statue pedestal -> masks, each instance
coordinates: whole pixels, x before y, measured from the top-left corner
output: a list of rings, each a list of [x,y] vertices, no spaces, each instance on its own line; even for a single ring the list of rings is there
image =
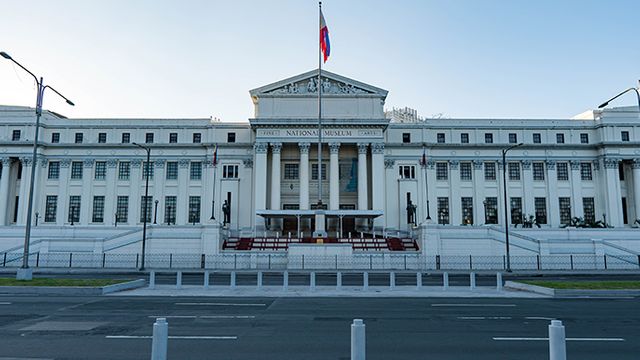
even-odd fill
[[[325,212],[320,210],[316,212],[315,217],[315,230],[313,233],[313,237],[316,238],[325,238],[327,237],[327,233],[325,227]]]

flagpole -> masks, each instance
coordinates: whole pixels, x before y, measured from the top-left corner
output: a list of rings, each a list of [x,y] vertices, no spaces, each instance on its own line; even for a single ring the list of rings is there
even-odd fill
[[[321,111],[322,107],[322,85],[321,80],[322,58],[322,53],[320,37],[321,35],[321,7],[322,3],[320,0],[319,5],[319,24],[318,28],[319,32],[318,41],[318,82],[317,86],[318,92],[318,147],[317,145],[318,153],[318,209],[322,209],[322,144],[322,115]]]
[[[211,216],[210,220],[215,220],[215,197],[216,191],[215,193],[216,186],[217,158],[216,160],[217,153],[217,149],[214,148],[214,157],[212,162],[213,168],[213,186],[212,205]]]

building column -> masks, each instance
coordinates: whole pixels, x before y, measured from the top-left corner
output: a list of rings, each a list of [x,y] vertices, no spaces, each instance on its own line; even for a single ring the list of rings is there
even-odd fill
[[[18,213],[16,225],[26,225],[26,216],[28,209],[27,205],[28,201],[30,181],[31,172],[33,169],[32,159],[26,157],[20,159],[22,166],[21,183],[19,196]]]
[[[0,226],[4,226],[8,224],[7,220],[8,208],[10,203],[9,194],[9,181],[10,173],[11,159],[7,157],[0,159],[0,163],[2,164],[2,168],[0,180]]]
[[[606,215],[607,223],[615,227],[624,227],[623,221],[621,199],[621,193],[618,166],[619,168],[619,160],[614,158],[605,158],[603,162],[605,170],[606,194]]]
[[[310,143],[302,142],[298,144],[300,153],[299,174],[299,208],[302,210],[309,210],[309,153]]]
[[[117,167],[118,161],[115,159],[110,159],[106,161],[105,196],[105,207],[104,220],[105,226],[111,225],[115,225],[115,218],[117,197],[116,188]]]
[[[60,162],[60,172],[58,181],[59,187],[58,199],[57,212],[57,225],[62,226],[66,224],[68,219],[69,189],[69,182],[70,176],[69,171],[71,163],[71,159],[62,159]]]
[[[357,191],[358,197],[358,210],[368,210],[368,200],[367,196],[368,192],[367,183],[367,157],[368,143],[357,143],[358,151],[358,187]]]
[[[633,190],[634,202],[635,218],[631,219],[630,223],[634,224],[636,220],[640,222],[640,158],[633,159]]]
[[[188,205],[189,171],[190,161],[187,159],[179,159],[178,164],[178,193],[177,193],[175,217],[176,225],[184,225],[188,223],[188,214],[189,210]]]
[[[267,161],[268,143],[264,142],[256,142],[254,145],[255,156],[254,165],[255,172],[254,185],[254,195],[255,199],[254,202],[255,210],[265,210],[266,208],[267,180],[266,182],[267,174]],[[256,230],[264,228],[263,218],[259,216],[255,216],[255,228]]]
[[[449,160],[450,178],[450,220],[452,225],[460,225],[463,223],[462,214],[461,196],[459,191],[460,187],[460,178],[459,161],[455,160]]]
[[[473,160],[473,172],[474,194],[473,203],[474,209],[473,213],[474,219],[474,225],[478,225],[485,224],[485,207],[484,203],[485,199],[483,166],[483,162],[480,160]]]
[[[546,164],[546,179],[548,199],[547,200],[547,207],[548,211],[547,222],[549,226],[556,227],[560,227],[560,222],[559,201],[557,187],[557,180],[556,161],[552,160],[547,160],[545,166]]]
[[[372,148],[372,209],[382,211],[384,212],[385,208],[385,203],[383,194],[385,193],[385,180],[384,147],[384,143],[373,143]],[[384,214],[374,219],[374,229],[384,229],[386,225],[385,217]]]
[[[580,171],[580,162],[576,161],[571,161],[570,164],[571,172],[570,176],[571,182],[571,216],[575,217],[584,218],[584,212],[582,198],[581,174]]]
[[[154,219],[157,219],[157,224],[162,224],[164,221],[164,207],[162,202],[163,196],[165,177],[164,168],[165,170],[166,159],[155,159],[153,162],[154,169],[153,186],[152,191],[153,201],[151,205],[152,207],[152,223]],[[201,216],[203,224],[205,219],[209,219],[210,216],[209,211],[210,207],[207,207],[207,203],[203,202],[202,206],[203,210]],[[209,198],[207,188],[202,190],[205,199]],[[203,174],[208,167],[203,162],[202,167]],[[157,212],[155,206],[155,201],[159,201],[158,203]],[[202,175],[206,177],[208,175]]]
[[[83,159],[83,165],[81,201],[79,216],[79,224],[86,225],[92,222],[93,207],[93,200],[91,195],[94,181],[93,176],[92,170],[94,165],[94,159]]]
[[[45,198],[46,200],[46,194],[44,193],[46,186],[46,179],[48,164],[48,159],[39,153],[38,160],[40,165],[36,170],[34,193],[34,212],[38,212],[39,219],[37,220],[39,224],[44,223],[44,216],[46,209]],[[34,213],[33,223],[31,224],[35,224],[36,219],[35,218],[36,214]]]
[[[507,209],[505,209],[504,202],[504,190],[506,185],[504,180],[503,173],[503,169],[504,169],[502,161],[497,161],[496,164],[497,171],[496,175],[497,183],[498,184],[496,197],[497,199],[497,224],[503,227],[505,226],[505,211],[510,211]],[[510,206],[510,202],[507,198],[507,206]],[[507,223],[508,225],[510,222],[510,216]],[[509,196],[509,194],[506,195]]]
[[[281,157],[282,143],[271,143],[272,154],[271,175],[271,199],[270,208],[273,210],[280,210],[281,198]]]
[[[535,203],[533,189],[533,183],[532,164],[530,160],[525,160],[521,162],[523,171],[522,172],[522,182],[523,186],[522,191],[523,197],[522,212],[524,219],[528,220],[530,215],[535,217]]]
[[[329,189],[330,197],[329,206],[329,210],[339,210],[339,153],[340,143],[335,142],[333,143],[329,143],[330,155],[329,183],[330,181]]]

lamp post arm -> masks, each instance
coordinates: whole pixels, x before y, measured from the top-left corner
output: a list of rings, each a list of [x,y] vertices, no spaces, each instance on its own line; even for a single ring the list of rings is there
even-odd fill
[[[63,95],[58,91],[52,87],[48,85],[47,85],[45,86],[44,86],[42,91],[44,92],[45,89],[50,89],[56,93],[58,95],[64,99],[67,103],[68,104],[72,106],[76,106],[75,105],[73,102]]]
[[[3,53],[4,55],[2,56],[10,60],[15,64],[17,65],[33,77],[37,84],[40,85],[40,83],[36,75],[35,75],[30,71],[18,62],[11,57],[5,53]],[[5,55],[7,56],[4,56]]]
[[[640,93],[637,88],[632,87],[625,90],[621,92],[615,96],[598,106],[598,108],[603,108],[609,105],[610,102],[630,91],[634,91],[636,93],[638,101],[638,105],[640,108]]]

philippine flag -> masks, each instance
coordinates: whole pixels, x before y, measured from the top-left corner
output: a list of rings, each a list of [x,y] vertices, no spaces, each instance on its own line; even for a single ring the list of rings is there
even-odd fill
[[[329,32],[323,15],[320,9],[320,44],[321,50],[323,54],[324,61],[325,63],[330,55],[330,47]]]
[[[215,167],[217,166],[217,152],[218,148],[216,144],[213,155],[212,165]]]

